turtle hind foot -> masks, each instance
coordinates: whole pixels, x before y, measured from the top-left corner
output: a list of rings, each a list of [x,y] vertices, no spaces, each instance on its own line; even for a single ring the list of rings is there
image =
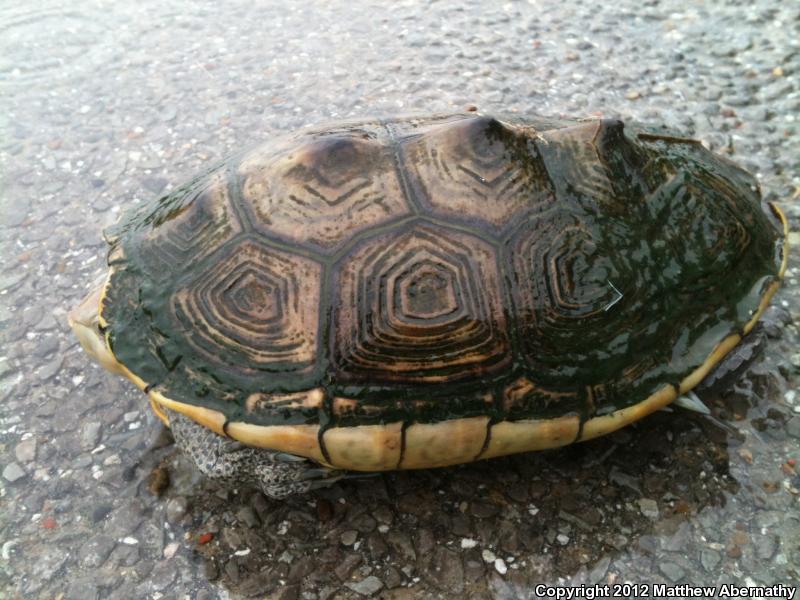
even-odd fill
[[[219,435],[178,412],[167,411],[171,429],[177,445],[195,464],[202,473],[211,479],[232,485],[244,485],[259,488],[267,496],[274,499],[282,499],[294,494],[300,494],[331,485],[340,479],[347,476],[346,472],[323,467],[307,459],[285,453],[250,447]]]
[[[345,472],[318,466],[311,461],[307,460],[303,463],[291,463],[279,462],[269,463],[265,461],[260,462],[254,469],[252,482],[267,496],[274,499],[282,499],[295,494],[301,494],[332,485],[347,475]],[[249,449],[258,452],[270,452],[266,450]]]

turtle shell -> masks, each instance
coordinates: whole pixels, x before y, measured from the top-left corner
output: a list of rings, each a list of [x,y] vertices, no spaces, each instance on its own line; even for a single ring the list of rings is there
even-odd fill
[[[128,214],[108,233],[110,273],[101,302],[101,320],[111,352],[155,404],[180,411],[221,434],[255,445],[307,456],[327,465],[365,470],[437,466],[574,442],[609,432],[664,405],[695,385],[751,328],[778,285],[786,261],[777,208],[763,207],[755,178],[696,141],[614,120],[503,119],[467,114],[340,123],[278,139],[229,160],[164,197]]]

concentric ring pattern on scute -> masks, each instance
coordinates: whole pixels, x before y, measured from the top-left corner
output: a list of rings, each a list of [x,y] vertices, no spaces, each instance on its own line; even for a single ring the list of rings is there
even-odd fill
[[[496,270],[494,249],[484,241],[461,232],[419,224],[411,228],[368,239],[343,258],[337,269],[333,290],[337,296],[331,325],[332,361],[343,381],[372,382],[420,382],[455,381],[497,371],[508,365],[510,358],[508,336]]]
[[[432,128],[424,136],[414,136],[401,143],[402,155],[407,169],[411,187],[421,204],[435,216],[476,221],[484,228],[488,226],[498,232],[517,218],[529,212],[547,207],[554,201],[554,193],[532,138],[521,130],[510,127],[493,118],[479,116]]]
[[[604,223],[602,227],[563,208],[539,217],[533,217],[520,226],[505,245],[509,261],[507,277],[523,357],[531,373],[530,377],[540,385],[562,387],[567,380],[575,386],[590,386],[606,382],[605,376],[632,367],[640,360],[650,361],[650,352],[631,356],[630,344],[635,332],[651,325],[650,310],[666,310],[670,307],[669,294],[646,282],[650,271],[636,256],[626,241],[634,233],[619,223]]]
[[[659,347],[645,334],[650,330],[669,337],[665,323],[651,316],[674,310],[671,292],[660,274],[659,250],[644,252],[640,232],[643,222],[640,217],[650,192],[667,178],[663,172],[648,163],[648,153],[623,135],[620,121],[593,121],[544,132],[538,146],[549,180],[558,194],[558,204],[551,211],[525,219],[505,241],[505,277],[517,326],[520,350],[531,380],[546,388],[563,391],[572,387],[576,394],[594,398],[609,394],[606,385],[623,389],[628,379],[625,373],[644,372],[659,359],[653,356]]]
[[[514,314],[521,332],[520,346],[534,382],[559,388],[566,382],[587,387],[594,403],[618,406],[653,390],[657,384],[678,382],[686,372],[701,363],[723,336],[714,323],[728,322],[727,331],[736,331],[748,318],[730,298],[752,297],[745,303],[753,311],[761,291],[760,278],[774,270],[775,231],[758,230],[760,224],[769,227],[749,189],[736,190],[727,179],[738,177],[738,168],[716,162],[714,171],[702,169],[710,154],[698,144],[681,143],[673,159],[664,161],[664,149],[674,153],[676,146],[644,147],[623,136],[621,123],[588,124],[547,134],[548,145],[541,150],[560,199],[559,209],[525,221],[506,242],[507,268]],[[734,268],[745,264],[747,273],[762,274],[751,278],[734,276]]]
[[[205,269],[198,270],[197,276],[175,290],[172,303],[174,314],[186,333],[188,343],[210,361],[262,378],[266,372],[309,371],[316,361],[319,293],[322,267],[311,260],[265,246],[249,238],[222,254]]]
[[[138,249],[142,262],[151,278],[159,279],[172,276],[176,265],[181,265],[188,261],[198,261],[212,252],[220,245],[233,238],[241,229],[233,211],[228,189],[227,179],[224,172],[215,172],[176,191],[161,202],[158,207],[132,234],[137,237],[134,247]]]
[[[335,251],[357,233],[403,215],[409,212],[394,165],[393,152],[383,128],[374,124],[361,123],[352,129],[300,136],[293,144],[281,145],[269,151],[257,149],[245,157],[238,169],[245,209],[256,228],[268,236],[274,236],[327,253]]]
[[[579,413],[583,419],[640,402],[665,385],[675,385],[705,361],[722,338],[741,331],[779,273],[781,239],[761,210],[755,179],[692,141],[628,127],[617,121],[500,120],[465,114],[355,123],[315,129],[266,144],[125,218],[110,232],[112,276],[102,305],[110,343],[119,361],[165,397],[215,408],[230,418],[266,424],[321,421],[331,425],[442,419],[491,414],[493,419],[549,418]]]

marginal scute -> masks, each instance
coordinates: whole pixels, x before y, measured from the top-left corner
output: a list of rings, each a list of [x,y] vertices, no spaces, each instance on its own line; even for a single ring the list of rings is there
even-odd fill
[[[484,451],[480,454],[480,458],[489,458],[522,452],[552,448],[569,444],[577,440],[580,427],[580,418],[576,415],[542,420],[503,421],[492,426],[489,441]]]
[[[356,233],[406,215],[409,211],[394,165],[393,151],[384,133],[374,127],[368,131],[346,131],[331,135],[305,136],[293,144],[276,151],[263,152],[259,149],[247,155],[238,168],[238,173],[245,209],[250,214],[255,228],[269,237],[275,237],[328,253],[334,252]]]
[[[405,434],[406,438],[405,449],[402,459],[397,466],[403,469],[428,468],[472,461],[478,457],[483,447],[487,432],[488,417],[472,417],[433,424],[415,423],[407,428]]]
[[[610,414],[595,417],[585,423],[581,429],[579,441],[587,441],[612,432],[622,427],[640,419],[670,404],[678,396],[673,385],[665,385],[650,396],[642,401],[626,408],[615,411]]]
[[[318,442],[319,430],[319,424],[285,425],[273,425],[266,427],[244,422],[236,421],[227,423],[225,431],[227,435],[234,439],[250,446],[276,450],[309,458],[321,464],[328,464]]]
[[[382,471],[395,469],[400,461],[402,445],[402,423],[398,422],[385,425],[365,425],[358,427],[342,427],[327,429],[323,435],[325,445],[332,465],[342,465],[354,470],[363,471]]]

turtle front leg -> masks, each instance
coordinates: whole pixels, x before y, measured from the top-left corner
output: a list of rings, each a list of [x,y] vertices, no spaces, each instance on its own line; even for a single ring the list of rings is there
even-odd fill
[[[346,476],[345,472],[322,467],[305,458],[264,449],[250,447],[223,437],[200,425],[191,419],[177,412],[167,410],[170,428],[178,446],[196,465],[201,472],[209,478],[237,485],[252,485],[261,489],[265,495],[274,499],[282,499],[293,494],[299,494],[330,485]]]

